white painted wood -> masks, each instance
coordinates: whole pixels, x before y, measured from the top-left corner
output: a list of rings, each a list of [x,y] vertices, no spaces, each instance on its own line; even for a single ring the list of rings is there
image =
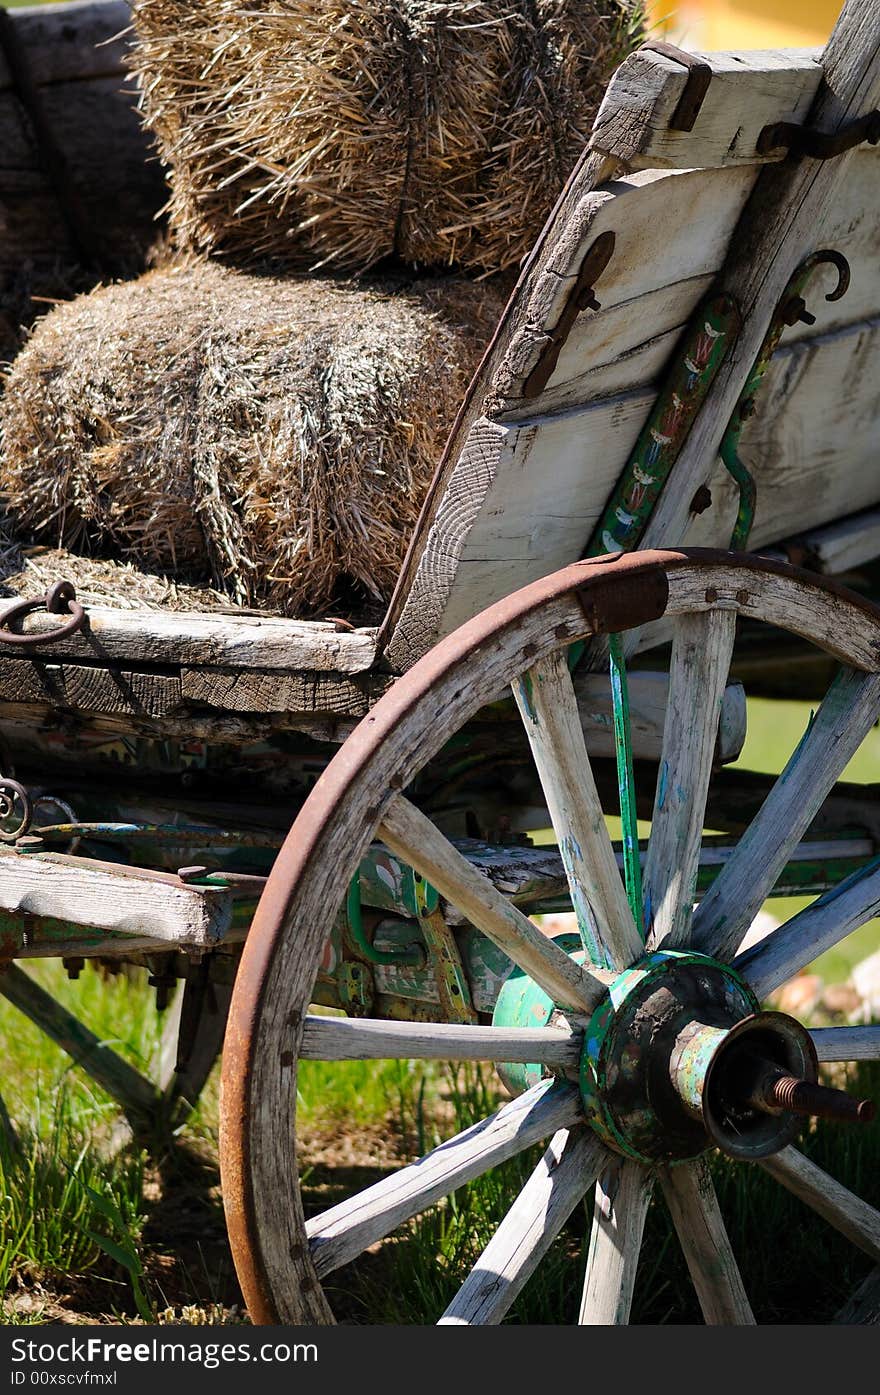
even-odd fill
[[[581,1325],[619,1325],[628,1323],[645,1221],[653,1185],[653,1176],[644,1166],[632,1160],[615,1159],[608,1164],[597,1181],[593,1222],[579,1320]]]
[[[782,925],[765,940],[737,957],[733,965],[747,980],[758,998],[762,999],[798,972],[807,964],[880,912],[880,862],[876,861],[861,869]]]
[[[566,651],[562,649],[535,666],[513,684],[513,691],[543,788],[565,871],[581,937],[591,963],[621,970],[644,954],[644,946],[632,915],[605,822],[601,802],[585,746],[577,700],[568,667]]]
[[[403,1223],[469,1181],[544,1138],[576,1123],[580,1114],[579,1094],[575,1087],[545,1081],[510,1102],[491,1117],[476,1124],[434,1149],[431,1153],[307,1222],[306,1227],[312,1258],[318,1274],[322,1276],[343,1265]]]
[[[580,967],[552,942],[462,856],[429,819],[399,794],[390,800],[384,811],[378,833],[383,841],[455,905],[526,972],[532,975],[559,1005],[589,1012],[604,994],[609,975],[598,969]]]
[[[88,626],[84,631],[38,650],[38,658],[56,656],[94,660],[123,659],[175,665],[212,665],[245,668],[286,668],[303,671],[353,673],[368,670],[375,655],[375,631],[368,629],[341,632],[330,622],[303,622],[273,617],[222,615],[209,612],[128,611],[96,606],[87,608]],[[58,617],[41,612],[28,617],[24,625],[28,632],[41,633],[58,628]]]
[[[705,1322],[710,1325],[753,1325],[755,1321],[723,1220],[709,1169],[704,1159],[660,1170],[660,1180],[697,1294]]]
[[[810,1032],[820,1062],[852,1061],[857,1060],[880,1060],[880,1024],[871,1024],[862,1026],[822,1028],[815,1029]]]
[[[687,943],[691,926],[707,798],[723,697],[735,639],[736,615],[732,611],[714,610],[680,617],[676,622],[671,656],[669,698],[666,711],[663,750],[660,761],[644,880],[645,925],[649,947],[679,948]]]
[[[711,82],[691,131],[673,130],[671,122],[688,78],[687,68],[666,56],[641,48],[629,56],[612,77],[596,117],[590,141],[591,148],[616,157],[632,167],[669,167],[681,169],[778,161],[786,152],[779,150],[760,156],[756,150],[756,140],[765,125],[782,121],[803,122],[822,76],[820,49],[719,52],[697,55],[711,66]]]
[[[727,864],[707,893],[694,916],[692,943],[694,948],[724,959],[732,956],[794,849],[848,762],[880,714],[880,675],[842,669],[818,710],[813,721]]]
[[[872,464],[880,447],[880,422],[876,408],[874,377],[880,331],[876,311],[880,304],[880,286],[875,268],[868,283],[874,295],[873,317],[784,344],[774,357],[760,390],[756,415],[748,421],[742,436],[740,455],[755,477],[757,493],[755,517],[749,544],[751,550],[832,522],[851,513],[877,504],[880,486]],[[722,465],[716,464],[708,482],[713,501],[711,509],[689,521],[681,540],[688,546],[727,545],[736,515],[737,489]],[[816,295],[810,297],[811,310],[821,312],[826,303]]]
[[[7,848],[0,848],[0,907],[5,913],[51,917],[78,926],[156,941],[173,942],[175,946],[209,947],[219,942],[231,926],[232,900],[228,892],[184,886],[175,876],[143,869],[125,871],[115,864],[51,853],[20,855]]]
[[[880,1213],[850,1191],[791,1145],[761,1161],[759,1165],[859,1248],[876,1260],[880,1260]]]
[[[497,1325],[549,1249],[567,1219],[594,1180],[606,1154],[595,1134],[582,1126],[574,1130],[561,1130],[555,1137],[458,1292],[439,1321],[439,1325]]]
[[[578,1068],[582,1043],[582,1032],[569,1032],[548,1028],[518,1029],[451,1023],[420,1023],[353,1018],[310,1016],[306,1018],[300,1054],[301,1058],[325,1060],[390,1059],[397,1058],[541,1063],[549,1067],[570,1070]]]
[[[724,431],[762,343],[773,313],[795,268],[823,242],[829,215],[854,168],[852,153],[828,160],[794,160],[760,171],[748,204],[732,235],[728,256],[719,276],[718,287],[737,298],[745,320],[734,351],[725,359],[667,483],[645,535],[644,546],[671,545],[684,538],[693,493],[708,478]],[[811,124],[830,133],[880,104],[880,56],[874,7],[857,0],[847,0],[821,59],[825,77],[810,113]]]
[[[429,647],[430,636],[448,633],[486,605],[583,555],[610,493],[624,467],[657,394],[655,379],[632,377],[639,386],[543,416],[538,414],[504,422],[484,419],[474,430],[459,472],[452,476],[419,565],[424,587],[408,633],[415,653]],[[880,483],[874,466],[880,450],[880,425],[873,372],[880,334],[878,321],[859,322],[791,343],[778,351],[762,385],[759,410],[743,432],[741,454],[757,480],[757,508],[749,546],[756,549],[878,503]],[[674,540],[690,546],[727,546],[736,514],[737,488],[719,463],[709,477],[713,506],[688,520]],[[868,276],[875,307],[880,306],[880,227],[877,223],[876,264]],[[810,307],[820,315],[846,304],[846,299],[832,306],[813,296]],[[404,663],[402,648],[389,650],[396,665]],[[636,319],[641,333],[651,321]]]

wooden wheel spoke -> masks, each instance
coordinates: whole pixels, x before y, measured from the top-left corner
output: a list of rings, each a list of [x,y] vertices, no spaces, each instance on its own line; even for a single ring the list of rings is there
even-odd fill
[[[604,994],[609,978],[609,973],[580,967],[492,885],[414,805],[398,794],[386,805],[378,835],[397,854],[421,874],[524,971],[536,979],[557,1004],[589,1013]]]
[[[305,1059],[328,1060],[413,1059],[464,1060],[536,1063],[561,1069],[578,1069],[583,1033],[544,1028],[509,1028],[451,1023],[416,1023],[405,1021],[309,1016],[305,1020],[300,1056]]]
[[[732,956],[777,879],[792,850],[796,847],[838,778],[880,713],[880,675],[842,668],[804,736],[731,857],[698,908],[693,921],[692,947],[721,959]]]
[[[663,1169],[660,1176],[663,1190],[700,1304],[705,1322],[711,1325],[752,1325],[755,1321],[723,1221],[708,1166],[703,1159],[693,1163]]]
[[[306,1231],[315,1267],[320,1277],[345,1264],[407,1220],[421,1212],[462,1185],[555,1132],[576,1123],[582,1110],[577,1089],[547,1080],[507,1104],[494,1115],[469,1128],[415,1162],[307,1222]]]
[[[615,1160],[609,1163],[596,1184],[596,1199],[579,1320],[582,1325],[619,1325],[628,1323],[645,1221],[654,1179],[645,1167],[631,1160]]]
[[[820,1062],[852,1061],[859,1060],[880,1060],[880,1023],[865,1026],[818,1028],[810,1033]]]
[[[534,758],[563,861],[582,942],[591,961],[612,968],[624,968],[643,953],[642,940],[632,916],[608,831],[586,747],[575,693],[564,649],[549,656],[515,682],[513,690]]]
[[[764,997],[799,971],[804,965],[837,943],[880,912],[880,858],[856,872],[776,930],[753,948],[738,956],[733,965],[745,976],[759,999]]]
[[[859,1248],[876,1260],[880,1260],[880,1212],[848,1190],[794,1147],[790,1146],[761,1161],[761,1165],[778,1181],[796,1195]]]
[[[582,1126],[573,1131],[561,1130],[555,1137],[440,1321],[441,1325],[489,1325],[499,1323],[554,1241],[571,1212],[594,1181],[606,1152],[593,1132]]]
[[[723,697],[735,638],[736,616],[734,611],[715,610],[680,617],[675,624],[663,742],[644,877],[645,922],[649,947],[675,948],[686,944],[690,934],[706,805]]]

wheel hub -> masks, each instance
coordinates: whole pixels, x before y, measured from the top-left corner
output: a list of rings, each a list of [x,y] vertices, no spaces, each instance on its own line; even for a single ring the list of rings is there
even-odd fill
[[[680,1161],[697,1157],[713,1145],[738,1159],[760,1159],[786,1146],[798,1133],[804,1113],[793,1087],[819,1092],[817,1057],[810,1036],[798,1022],[782,1013],[762,1012],[752,990],[732,968],[693,952],[657,951],[620,974],[590,1020],[584,1035],[579,1081],[586,1118],[611,1149],[647,1163]],[[546,994],[526,975],[514,970],[501,990],[493,1019],[497,1025],[548,1026],[561,1015]],[[540,1066],[507,1065],[498,1069],[509,1089],[518,1094],[541,1078]],[[577,936],[563,936],[556,941],[577,959]]]

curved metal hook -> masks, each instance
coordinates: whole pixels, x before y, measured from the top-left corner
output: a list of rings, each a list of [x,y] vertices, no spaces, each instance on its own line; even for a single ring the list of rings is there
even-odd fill
[[[814,253],[802,264],[800,271],[807,275],[818,265],[827,264],[833,265],[838,273],[838,283],[825,297],[826,301],[832,302],[841,299],[849,288],[851,277],[851,270],[847,258],[840,252],[835,249],[820,249]]]

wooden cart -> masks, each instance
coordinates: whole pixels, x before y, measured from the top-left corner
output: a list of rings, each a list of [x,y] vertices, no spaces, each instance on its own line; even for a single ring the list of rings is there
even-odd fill
[[[441,1322],[499,1323],[577,1204],[597,1184],[580,1320],[626,1322],[651,1188],[663,1188],[708,1323],[754,1320],[705,1164],[711,1147],[760,1166],[875,1260],[880,1260],[880,1214],[793,1146],[806,1113],[864,1120],[870,1105],[816,1085],[817,1063],[880,1058],[880,1025],[813,1030],[760,1006],[769,993],[880,908],[878,789],[839,780],[880,714],[880,422],[874,368],[879,314],[880,18],[870,0],[848,0],[826,51],[694,55],[648,43],[612,78],[589,145],[531,255],[459,414],[386,618],[378,631],[258,615],[164,614],[80,607],[63,587],[40,606],[7,610],[0,649],[0,733],[15,764],[4,783],[6,847],[0,850],[0,918],[6,967],[0,991],[66,1048],[141,1126],[180,1119],[199,1091],[223,1041],[222,1189],[236,1267],[255,1322],[331,1321],[321,1280],[459,1186],[543,1139],[548,1149]],[[361,1193],[305,1220],[295,1162],[297,1061],[388,1058],[495,1061],[513,1099],[495,1114]],[[148,965],[160,996],[184,980],[170,1012],[163,1074],[142,1078],[42,991],[16,961],[61,955],[74,974],[89,956]],[[728,769],[744,739],[744,691],[823,698],[779,779]],[[818,899],[753,949],[739,947],[766,898],[795,891]],[[578,935],[551,939],[528,916],[563,907],[575,911]],[[553,825],[555,842],[534,847],[527,832]],[[612,845],[604,815],[621,815],[623,840]],[[651,819],[651,838],[639,845],[636,817]]]

